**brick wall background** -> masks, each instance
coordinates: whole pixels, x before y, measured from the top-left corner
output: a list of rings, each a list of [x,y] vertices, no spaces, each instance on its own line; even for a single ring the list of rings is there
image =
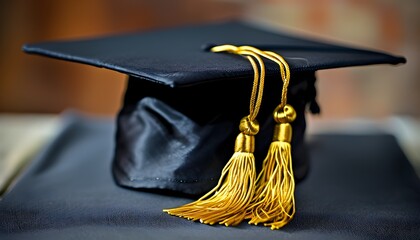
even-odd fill
[[[26,42],[98,36],[193,23],[242,17],[249,20],[264,23],[279,28],[321,38],[390,52],[406,56],[409,64],[396,67],[386,65],[323,71],[318,72],[318,83],[319,99],[323,112],[322,117],[328,118],[366,117],[381,118],[397,114],[420,117],[420,82],[418,78],[420,74],[419,44],[420,36],[420,2],[415,0],[319,0],[315,1],[301,0],[250,0],[246,1],[232,0],[174,0],[170,1],[158,0],[151,1],[145,0],[16,0],[0,2],[0,112],[60,112],[69,107],[93,114],[114,115],[119,108],[125,84],[125,76],[111,71],[77,64],[26,55],[21,52],[20,47]]]

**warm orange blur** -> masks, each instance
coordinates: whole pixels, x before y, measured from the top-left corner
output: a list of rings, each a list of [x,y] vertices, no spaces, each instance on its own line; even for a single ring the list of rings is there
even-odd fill
[[[170,26],[242,17],[254,21],[266,23],[275,27],[311,35],[328,39],[386,51],[406,56],[409,64],[396,67],[387,65],[323,71],[318,72],[319,99],[324,117],[341,118],[352,116],[380,118],[396,114],[408,114],[420,118],[420,97],[417,93],[420,88],[419,74],[420,2],[415,0],[392,1],[386,0],[349,0],[345,1],[325,0],[314,1],[274,0],[237,1],[233,0],[174,0],[170,1],[158,0],[73,0],[17,0],[0,2],[0,112],[60,112],[69,107],[90,113],[112,115],[119,109],[125,84],[125,76],[111,71],[87,66],[23,54],[20,49],[24,43],[50,40],[86,37],[137,31]]]

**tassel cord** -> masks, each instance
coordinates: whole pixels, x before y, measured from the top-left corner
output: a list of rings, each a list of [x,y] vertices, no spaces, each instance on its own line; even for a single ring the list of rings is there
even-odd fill
[[[283,57],[273,52],[269,51],[262,51],[254,47],[250,46],[242,46],[238,48],[245,50],[254,52],[278,64],[279,66],[281,78],[283,82],[282,90],[281,95],[281,102],[277,108],[281,109],[286,105],[288,88],[290,80],[290,69],[287,63]]]
[[[287,104],[287,90],[290,80],[290,70],[285,60],[280,56],[273,52],[263,51],[245,45],[244,49],[255,52],[275,62],[279,65],[283,84],[281,97],[281,101],[274,111],[274,119],[278,124],[275,131],[274,141],[270,146],[267,156],[264,160],[262,169],[257,178],[257,184],[254,197],[251,203],[247,208],[245,218],[249,219],[249,224],[257,224],[262,223],[266,226],[269,226],[273,229],[277,229],[287,224],[293,217],[295,213],[295,204],[294,195],[295,185],[292,166],[291,148],[290,143],[292,134],[292,130],[290,124],[295,118],[296,114],[293,108]]]
[[[296,114],[291,106],[287,104],[287,90],[290,80],[290,70],[288,65],[282,57],[275,53],[261,50],[248,46],[223,45],[212,48],[212,52],[227,52],[236,54],[246,57],[251,64],[254,72],[254,80],[251,93],[250,106],[250,114],[241,120],[240,127],[241,132],[238,136],[235,145],[235,152],[224,168],[217,185],[205,195],[194,202],[177,208],[164,210],[170,214],[211,225],[216,223],[223,224],[227,226],[239,224],[244,218],[249,220],[250,225],[262,223],[272,229],[277,229],[287,224],[293,217],[295,213],[295,203],[294,196],[295,184],[293,174],[290,143],[292,134],[290,123],[295,119]],[[260,56],[264,57],[277,63],[280,68],[280,73],[283,83],[280,103],[274,111],[274,118],[277,123],[274,140],[264,161],[262,171],[256,176],[254,153],[254,135],[258,133],[259,128],[255,119],[259,111],[262,99],[265,75],[265,66]]]
[[[222,173],[217,185],[205,195],[194,202],[172,209],[165,209],[164,211],[172,215],[178,216],[203,223],[212,225],[216,223],[223,224],[227,226],[239,224],[245,217],[245,210],[254,196],[256,181],[255,159],[253,154],[254,148],[254,135],[258,133],[259,127],[255,119],[259,111],[262,99],[265,75],[265,68],[264,63],[259,55],[253,52],[230,45],[224,45],[212,49],[212,51],[217,52],[225,51],[241,55],[247,58],[251,64],[254,71],[254,80],[251,93],[250,108],[250,114],[246,117],[242,119],[239,127],[241,132],[238,136],[235,145],[235,152],[223,169]],[[258,62],[260,68],[259,70],[256,61]]]

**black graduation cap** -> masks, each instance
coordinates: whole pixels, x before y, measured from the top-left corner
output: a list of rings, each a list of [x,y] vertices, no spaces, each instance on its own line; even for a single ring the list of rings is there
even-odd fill
[[[233,142],[238,133],[237,126],[241,118],[249,113],[248,104],[252,88],[262,81],[261,75],[255,76],[265,70],[265,81],[264,92],[258,117],[260,129],[258,134],[248,132],[245,137],[255,135],[255,163],[257,172],[267,172],[262,163],[271,143],[276,121],[281,125],[288,124],[282,120],[273,121],[272,112],[280,102],[286,77],[280,75],[279,68],[290,68],[290,83],[288,87],[287,102],[296,112],[292,117],[293,136],[291,142],[291,156],[294,168],[284,170],[286,175],[293,170],[294,178],[282,181],[293,194],[294,185],[290,181],[303,179],[308,170],[308,158],[304,144],[305,112],[308,108],[315,113],[320,112],[315,100],[315,70],[375,64],[397,64],[406,62],[404,58],[374,51],[311,40],[285,33],[272,31],[243,22],[228,22],[168,29],[86,40],[39,43],[23,46],[26,52],[110,69],[130,75],[122,109],[118,115],[115,154],[112,168],[115,180],[121,186],[136,189],[151,189],[155,191],[199,195],[209,191],[217,184],[223,168],[221,182],[210,194],[224,194],[221,187],[238,199],[249,198],[258,190],[246,193],[219,186],[230,179],[225,174],[224,166],[232,155]],[[260,220],[251,223],[265,223],[273,228],[281,227],[293,217],[295,204],[288,204],[274,217],[258,210],[243,210],[232,214],[226,213],[226,209],[240,209],[261,200],[255,199],[242,205],[229,201],[225,203],[217,202],[221,198],[208,195],[195,205],[206,209],[200,211],[192,205],[166,210],[171,214],[211,224],[219,222],[228,225],[238,224],[242,219],[258,215]],[[256,47],[255,51],[251,48],[238,48],[219,52],[214,48],[225,44]],[[277,56],[278,63],[262,55],[272,53]],[[252,128],[252,121],[240,126],[241,131]],[[280,197],[288,196],[289,203],[295,199],[283,192]],[[220,209],[218,216],[208,209]],[[286,116],[289,110],[288,105],[282,111]],[[280,155],[288,152],[282,146]],[[283,56],[285,63],[281,63],[278,56]],[[258,55],[263,59],[262,63],[257,61]],[[286,128],[279,128],[279,132],[284,132]],[[242,151],[235,146],[236,153]],[[233,182],[239,175],[231,178]],[[252,180],[246,184],[254,184]]]

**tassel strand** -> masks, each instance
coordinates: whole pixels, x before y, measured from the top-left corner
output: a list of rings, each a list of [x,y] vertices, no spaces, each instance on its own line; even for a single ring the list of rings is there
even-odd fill
[[[296,114],[294,110],[290,105],[286,105],[283,112],[276,111],[274,114],[277,123],[275,133],[267,155],[263,163],[263,168],[257,178],[257,185],[254,198],[247,210],[246,219],[250,219],[249,224],[258,224],[262,223],[274,230],[282,227],[291,221],[295,213],[295,202],[294,195],[295,185],[292,165],[291,148],[290,142],[292,137],[292,129],[290,123],[296,118]]]

